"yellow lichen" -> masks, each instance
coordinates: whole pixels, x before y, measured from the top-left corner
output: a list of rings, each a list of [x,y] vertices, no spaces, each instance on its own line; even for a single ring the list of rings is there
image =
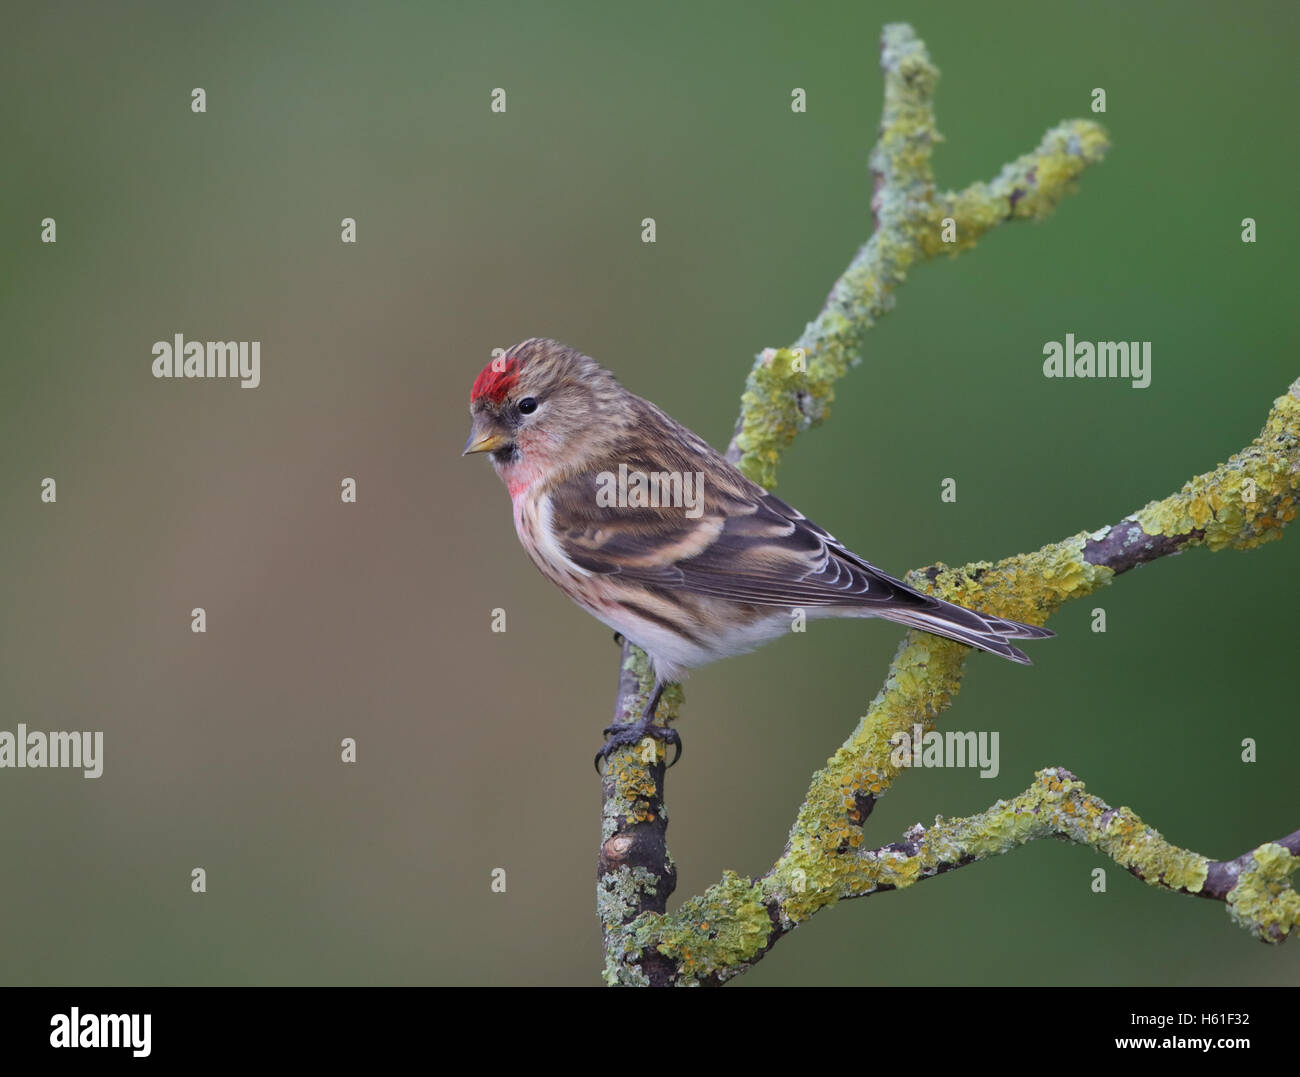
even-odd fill
[[[1300,923],[1300,897],[1291,886],[1289,876],[1300,868],[1300,858],[1291,854],[1285,847],[1275,843],[1266,843],[1252,852],[1252,865],[1243,871],[1236,885],[1229,893],[1227,899],[1229,913],[1235,921],[1263,941],[1274,943],[1283,942]]]
[[[1171,845],[1126,808],[1111,809],[1065,771],[1048,767],[1026,792],[967,819],[936,819],[934,828],[907,832],[917,852],[863,850],[861,795],[882,796],[902,768],[893,758],[893,738],[918,724],[927,732],[958,690],[968,647],[922,633],[908,633],[883,686],[849,739],[814,777],[783,854],[767,875],[754,882],[731,873],[672,917],[647,913],[613,930],[607,948],[609,982],[645,982],[636,961],[649,945],[678,960],[682,983],[732,976],[761,954],[772,938],[771,910],[786,927],[843,898],[870,893],[882,885],[905,887],[943,867],[1002,853],[1027,841],[1053,834],[1097,848],[1153,884],[1199,892],[1208,876],[1205,858]],[[1088,120],[1066,122],[1049,131],[1035,151],[1007,165],[993,181],[938,195],[930,169],[931,148],[938,140],[931,100],[938,74],[909,26],[887,26],[884,37],[885,108],[871,166],[881,181],[872,206],[878,225],[794,348],[765,350],[749,372],[735,444],[741,471],[770,488],[782,453],[800,431],[827,415],[837,381],[856,360],[866,331],[893,304],[893,293],[915,263],[942,253],[958,253],[1005,220],[1044,217],[1073,189],[1082,170],[1103,158],[1109,145],[1104,129]],[[1276,404],[1259,439],[1231,461],[1131,516],[1148,536],[1176,536],[1188,545],[1247,548],[1274,537],[1295,514],[1300,490],[1300,387],[1300,380]],[[1115,572],[1085,560],[1088,541],[1103,541],[1106,529],[1003,560],[908,574],[913,586],[997,616],[1040,624],[1061,605],[1109,583]],[[1281,846],[1261,846],[1229,900],[1232,914],[1269,938],[1284,937],[1300,916],[1287,876],[1296,862]],[[616,792],[633,815],[644,810],[655,791],[645,768],[628,763],[616,773]],[[954,242],[944,243],[940,228],[946,216],[957,224]],[[637,651],[642,697],[649,689],[649,670]]]

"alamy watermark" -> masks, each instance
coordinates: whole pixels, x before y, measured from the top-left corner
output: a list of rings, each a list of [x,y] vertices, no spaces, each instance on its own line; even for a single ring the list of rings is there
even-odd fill
[[[951,768],[980,767],[980,778],[996,778],[1000,771],[999,732],[923,731],[921,724],[913,724],[911,732],[898,732],[889,740],[894,747],[890,758],[893,765],[906,768]]]
[[[1130,379],[1133,388],[1147,388],[1151,381],[1151,341],[1100,341],[1095,343],[1087,341],[1076,341],[1072,333],[1067,333],[1064,342],[1050,341],[1044,345],[1043,375],[1048,378],[1111,378]]]
[[[83,769],[83,776],[88,779],[101,777],[103,770],[103,731],[29,731],[25,724],[19,722],[16,733],[0,729],[0,768],[60,768]]]
[[[239,378],[242,388],[256,388],[260,383],[260,341],[185,341],[183,334],[177,333],[172,341],[157,341],[152,348],[153,360],[152,371],[154,378]]]
[[[81,1013],[78,1007],[71,1007],[70,1013],[56,1013],[51,1017],[49,1043],[52,1048],[130,1048],[134,1057],[148,1057],[151,1052],[151,1014],[122,1013],[118,1014]]]
[[[704,472],[652,472],[630,471],[625,463],[620,463],[617,473],[604,471],[597,475],[596,503],[600,507],[639,508],[678,507],[686,510],[684,514],[687,518],[698,519],[703,515],[703,496]]]

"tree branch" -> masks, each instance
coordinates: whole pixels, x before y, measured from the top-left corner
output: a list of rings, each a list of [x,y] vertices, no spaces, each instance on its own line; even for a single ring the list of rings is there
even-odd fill
[[[905,23],[886,26],[881,43],[885,90],[879,141],[869,159],[875,185],[871,206],[876,228],[829,293],[822,311],[790,348],[764,350],[751,369],[741,401],[742,409],[727,457],[756,482],[774,489],[779,458],[800,431],[825,420],[834,397],[834,385],[857,361],[868,330],[894,306],[894,293],[913,265],[943,253],[954,255],[970,249],[984,234],[1006,221],[1045,218],[1073,188],[1083,169],[1102,160],[1108,148],[1106,132],[1098,124],[1083,120],[1067,121],[1048,131],[1034,151],[1005,166],[991,183],[975,183],[961,192],[936,193],[930,163],[932,145],[940,139],[934,122],[933,95],[938,76],[923,44]],[[942,223],[947,216],[955,219],[956,239],[951,245],[941,241]]]
[[[1038,784],[1011,802],[1000,802],[981,815],[909,831],[903,844],[863,852],[863,826],[875,803],[906,767],[894,759],[896,737],[919,723],[927,733],[956,696],[969,647],[915,630],[906,635],[883,686],[852,735],[814,776],[782,855],[766,875],[750,880],[731,873],[671,916],[650,912],[618,926],[607,938],[607,980],[622,982],[648,952],[670,961],[669,983],[720,983],[746,969],[799,923],[838,900],[901,886],[1051,834],[1090,845],[1153,885],[1228,901],[1230,915],[1262,941],[1281,942],[1300,922],[1300,902],[1286,878],[1300,866],[1300,834],[1262,845],[1233,861],[1214,861],[1167,844],[1132,813],[1084,795],[1083,786],[1061,768],[1040,772]],[[1092,534],[1084,532],[1031,553],[949,569],[941,564],[907,574],[911,585],[999,616],[1040,623],[1067,601],[1089,595],[1123,571],[1190,546],[1247,549],[1281,535],[1281,527],[1295,516],[1300,490],[1300,383],[1300,378],[1276,401],[1258,438],[1224,464],[1187,482],[1182,490]]]
[[[862,825],[900,769],[891,762],[892,737],[920,722],[927,731],[958,690],[967,647],[925,633],[907,633],[885,684],[850,738],[815,776],[782,856],[768,873],[753,881],[731,873],[669,917],[664,910],[677,878],[664,838],[664,747],[650,740],[612,755],[603,784],[604,805],[598,894],[605,939],[607,983],[615,984],[721,983],[747,968],[799,922],[835,901],[902,885],[1053,832],[1111,852],[1116,831],[1141,832],[1141,849],[1118,861],[1140,876],[1175,889],[1228,899],[1230,910],[1262,938],[1279,942],[1296,922],[1295,896],[1284,881],[1296,862],[1286,844],[1265,845],[1225,865],[1164,844],[1132,814],[1104,807],[1065,771],[1042,771],[1040,782],[1012,803],[1059,794],[1065,804],[1111,813],[1096,835],[1068,829],[1062,819],[1020,819],[1001,802],[980,817],[935,825],[922,842],[872,851],[862,851]],[[875,232],[834,287],[822,312],[792,348],[761,352],[749,375],[729,456],[750,476],[770,487],[781,455],[799,431],[825,418],[838,380],[855,359],[866,331],[893,304],[893,292],[912,264],[946,250],[956,254],[1004,220],[1042,217],[1060,201],[1084,167],[1102,158],[1107,146],[1102,128],[1083,120],[1049,130],[1038,149],[1004,168],[995,180],[955,193],[935,195],[929,162],[935,133],[932,99],[937,73],[909,26],[893,25],[884,34],[885,105],[879,142],[873,154]],[[1000,616],[1040,623],[1066,600],[1083,596],[1130,568],[1191,545],[1248,548],[1275,536],[1293,516],[1300,477],[1300,380],[1275,405],[1261,438],[1222,466],[1109,528],[1074,536],[1030,554],[953,569],[938,565],[908,574],[910,584]],[[644,653],[624,642],[615,722],[638,716],[653,682]],[[674,720],[682,697],[676,687],[665,696],[660,718]],[[945,246],[938,237],[944,216],[957,222],[957,242]],[[1023,824],[1000,835],[992,824],[1003,818]],[[1237,883],[1219,895],[1234,866]]]
[[[1037,771],[1035,784],[1011,801],[999,801],[982,814],[951,820],[938,819],[929,830],[918,824],[907,831],[902,842],[853,854],[865,864],[872,885],[856,891],[846,890],[840,897],[861,897],[897,888],[1001,854],[1042,837],[1057,837],[1096,849],[1151,886],[1226,902],[1234,919],[1258,938],[1281,943],[1300,920],[1300,896],[1291,887],[1287,877],[1300,867],[1300,830],[1227,861],[1213,861],[1169,843],[1128,808],[1117,809],[1085,791],[1084,784],[1062,767]]]

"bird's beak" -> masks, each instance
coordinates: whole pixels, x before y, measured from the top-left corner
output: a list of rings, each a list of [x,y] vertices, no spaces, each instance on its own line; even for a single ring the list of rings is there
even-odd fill
[[[476,419],[462,454],[463,456],[478,453],[495,451],[509,444],[511,439],[505,434]]]

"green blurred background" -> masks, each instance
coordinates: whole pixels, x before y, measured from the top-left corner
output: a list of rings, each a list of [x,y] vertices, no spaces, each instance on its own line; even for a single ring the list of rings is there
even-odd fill
[[[0,60],[6,176],[0,264],[0,534],[3,538],[0,728],[103,729],[105,774],[1,770],[3,982],[18,984],[594,984],[602,961],[593,901],[600,790],[590,762],[613,703],[617,656],[608,631],[550,588],[516,545],[506,493],[483,459],[461,460],[469,384],[494,349],[539,334],[573,343],[720,447],[728,440],[752,355],[795,338],[869,229],[867,157],[881,109],[878,36],[884,22],[911,20],[939,67],[940,185],[985,179],[1106,88],[1112,153],[1049,221],[1002,228],[969,254],[915,270],[839,392],[830,422],[800,439],[782,467],[780,493],[887,570],[1002,556],[1114,521],[1246,445],[1295,374],[1295,51],[1300,12],[1293,4],[566,4],[10,5]],[[1194,551],[1130,574],[1097,598],[1063,610],[1030,669],[976,656],[944,728],[1000,731],[1001,775],[929,770],[905,776],[875,810],[867,835],[883,845],[913,822],[975,811],[1027,787],[1036,767],[1066,765],[1111,803],[1130,805],[1174,842],[1229,857],[1299,826],[1295,668],[1300,533],[1249,553]],[[1292,984],[1300,982],[1300,945],[1268,949],[1231,924],[1222,905],[1156,892],[1088,850],[1046,841],[911,889],[825,911],[785,941],[739,984]],[[901,631],[885,622],[839,622],[694,675],[681,724],[688,751],[667,784],[682,899],[732,870],[758,874],[778,855],[811,773],[842,741],[879,686]],[[151,344],[179,332],[193,339],[262,340],[262,387],[152,379]],[[1153,341],[1153,386],[1043,379],[1042,345],[1065,336]],[[359,480],[359,504],[339,503],[341,477]],[[42,477],[58,479],[58,505],[39,502]],[[358,244],[339,243],[342,217],[358,219]],[[339,763],[343,736],[358,738],[359,762]],[[42,217],[57,218],[57,245],[38,242]],[[958,503],[939,502],[942,477],[958,478]],[[1244,216],[1258,218],[1259,243],[1239,242]],[[207,635],[189,632],[193,606],[208,609]],[[658,220],[657,245],[639,242],[644,216]],[[190,893],[192,867],[207,869],[208,893]],[[1109,892],[1090,892],[1095,867],[1109,867]],[[1258,739],[1259,762],[1239,762],[1245,736]],[[493,868],[507,869],[508,893],[489,892]],[[194,86],[208,91],[207,114],[189,111]],[[808,90],[806,115],[789,110],[794,86]],[[1107,609],[1108,632],[1088,630],[1093,607]],[[508,90],[507,114],[488,110],[496,86]],[[488,630],[496,606],[508,610],[508,633]]]

